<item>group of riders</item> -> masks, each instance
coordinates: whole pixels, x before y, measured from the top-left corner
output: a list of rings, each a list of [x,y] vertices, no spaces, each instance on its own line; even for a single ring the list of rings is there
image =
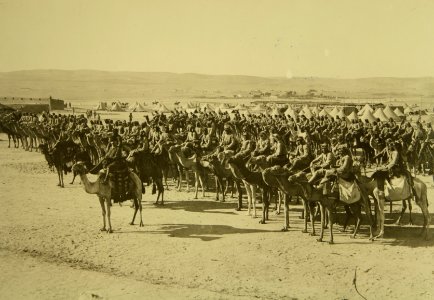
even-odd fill
[[[37,149],[39,144],[45,144],[52,150],[59,142],[72,141],[81,146],[83,150],[88,151],[94,165],[103,165],[107,170],[112,162],[117,159],[125,159],[131,151],[144,150],[155,156],[161,155],[170,146],[180,144],[186,156],[207,157],[227,151],[234,151],[235,157],[246,161],[256,158],[262,158],[271,166],[281,166],[292,174],[303,172],[311,174],[309,181],[313,184],[319,184],[331,175],[336,175],[343,179],[351,181],[356,179],[355,165],[375,166],[382,179],[378,181],[378,188],[383,191],[385,179],[395,176],[406,176],[412,186],[412,177],[408,169],[415,167],[416,171],[425,168],[421,164],[428,161],[432,170],[432,144],[434,133],[430,123],[417,122],[413,124],[405,120],[401,122],[391,119],[387,122],[360,120],[351,121],[324,116],[316,116],[309,118],[302,116],[294,118],[284,115],[272,116],[264,114],[256,115],[246,115],[239,112],[227,113],[208,111],[193,113],[177,111],[169,115],[157,113],[140,121],[116,121],[108,119],[87,118],[83,115],[74,115],[47,113],[38,114],[15,112],[0,115],[0,130],[8,134],[15,144],[21,142],[23,147],[27,150]]]

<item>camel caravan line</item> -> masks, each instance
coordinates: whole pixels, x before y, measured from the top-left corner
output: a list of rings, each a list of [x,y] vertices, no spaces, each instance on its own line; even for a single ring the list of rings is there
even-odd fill
[[[397,223],[401,222],[408,204],[411,222],[411,200],[420,207],[423,217],[421,234],[425,240],[429,238],[430,215],[428,210],[427,185],[413,176],[406,170],[411,165],[417,171],[420,161],[410,161],[416,151],[428,157],[433,147],[424,143],[431,134],[425,130],[424,140],[416,139],[419,144],[415,145],[413,138],[420,126],[413,130],[410,142],[412,149],[403,151],[410,131],[407,123],[351,122],[327,116],[300,117],[260,115],[256,116],[236,114],[234,118],[223,112],[208,112],[157,114],[141,122],[136,121],[90,120],[82,116],[47,114],[29,115],[14,111],[0,112],[0,129],[9,136],[14,143],[13,149],[21,147],[28,151],[34,150],[43,154],[50,168],[56,171],[59,187],[64,187],[64,174],[73,173],[72,185],[77,175],[86,193],[98,195],[104,221],[101,230],[112,233],[111,214],[112,204],[131,200],[134,211],[130,224],[133,225],[138,212],[140,219],[139,226],[143,226],[142,213],[142,197],[148,185],[156,196],[155,205],[164,206],[164,196],[169,187],[168,181],[173,181],[177,191],[181,191],[185,182],[187,193],[190,188],[190,175],[194,174],[194,198],[203,197],[210,190],[208,177],[213,177],[215,182],[216,201],[225,202],[229,191],[237,193],[236,211],[244,209],[243,192],[247,193],[247,214],[253,218],[257,217],[256,203],[261,203],[262,211],[259,222],[265,225],[269,220],[269,207],[274,202],[277,215],[283,202],[284,218],[282,232],[290,228],[289,210],[291,200],[302,201],[303,208],[300,218],[304,219],[303,233],[307,233],[316,236],[315,219],[320,215],[320,232],[317,241],[323,241],[325,229],[329,229],[329,244],[334,242],[333,229],[338,208],[342,206],[345,211],[344,232],[352,216],[355,220],[352,238],[356,237],[364,217],[368,222],[370,241],[384,236],[384,202],[399,201],[404,205]],[[385,147],[378,147],[378,138],[386,137]],[[88,178],[88,173],[96,175],[95,182]],[[367,176],[367,168],[373,169],[372,176]],[[375,208],[372,212],[372,201]]]

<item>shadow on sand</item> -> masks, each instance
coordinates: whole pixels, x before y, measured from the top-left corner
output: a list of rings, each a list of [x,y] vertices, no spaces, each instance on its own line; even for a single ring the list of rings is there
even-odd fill
[[[167,202],[162,206],[156,206],[154,207],[176,210],[184,210],[190,212],[217,213],[220,214],[229,214],[236,215],[235,211],[237,204],[233,202],[223,202],[203,200],[186,200],[184,201]],[[225,210],[234,210],[232,211],[223,211]]]
[[[171,237],[186,238],[197,238],[203,241],[210,241],[214,240],[219,239],[224,235],[231,234],[245,234],[249,233],[270,232],[269,230],[250,229],[246,229],[236,228],[231,226],[225,225],[209,225],[187,224],[162,224],[161,230],[144,232],[144,233],[161,234],[166,234]]]

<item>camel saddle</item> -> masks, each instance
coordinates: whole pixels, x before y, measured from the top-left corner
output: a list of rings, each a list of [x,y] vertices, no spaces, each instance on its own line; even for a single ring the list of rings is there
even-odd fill
[[[129,187],[130,183],[130,171],[125,161],[121,160],[115,160],[109,167],[109,171],[108,178],[111,189],[111,197],[115,203],[122,202],[132,198]]]

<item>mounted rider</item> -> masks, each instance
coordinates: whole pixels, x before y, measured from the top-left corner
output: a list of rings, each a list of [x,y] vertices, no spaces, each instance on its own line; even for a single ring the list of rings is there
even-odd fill
[[[288,163],[287,152],[287,150],[282,138],[279,134],[275,133],[273,134],[272,135],[272,139],[273,143],[271,147],[272,154],[268,156],[267,157],[266,159],[268,163],[273,166],[278,165],[282,166]]]
[[[294,172],[303,170],[309,167],[311,160],[312,156],[311,153],[310,148],[301,136],[299,136],[296,140],[296,148],[294,152],[290,153],[290,159],[293,158],[293,161],[291,165],[291,161],[286,167],[287,168],[289,172]]]
[[[414,197],[418,197],[415,191],[412,174],[406,169],[401,153],[400,144],[389,139],[386,143],[388,158],[387,164],[380,167],[373,173],[372,177],[376,178],[377,182],[377,186],[380,192],[384,194],[384,190],[385,180],[389,181],[391,178],[396,177],[405,176],[407,179],[411,189]]]
[[[254,151],[255,147],[255,142],[251,139],[251,135],[250,134],[246,128],[244,128],[242,134],[242,136],[241,147],[239,151],[234,157],[234,159],[245,159],[251,156],[252,151]]]
[[[318,179],[325,176],[327,170],[331,169],[335,164],[336,163],[336,159],[332,151],[330,151],[329,145],[324,143],[322,144],[321,145],[321,154],[314,159],[310,164],[310,168],[311,170],[312,176],[309,180],[309,183],[313,183]]]

